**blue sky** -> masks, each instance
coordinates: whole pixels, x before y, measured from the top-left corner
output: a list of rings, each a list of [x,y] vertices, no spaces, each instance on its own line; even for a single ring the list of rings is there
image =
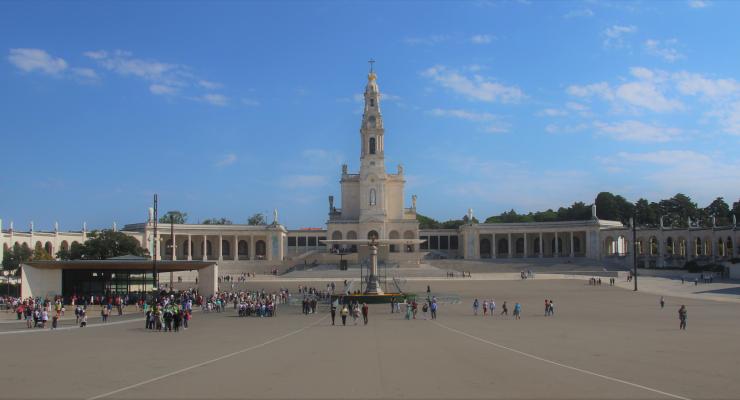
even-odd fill
[[[639,2],[393,2],[365,3],[333,2],[161,2],[0,3],[0,132],[3,172],[0,176],[0,218],[24,229],[32,219],[38,229],[50,229],[57,220],[63,229],[79,229],[84,220],[93,228],[143,221],[153,193],[158,191],[162,210],[179,209],[189,213],[191,222],[221,216],[243,223],[252,213],[280,209],[281,221],[291,228],[324,226],[328,195],[340,196],[338,181],[342,163],[358,169],[361,102],[370,57],[374,58],[382,93],[388,169],[402,162],[408,177],[406,199],[417,193],[419,212],[440,219],[461,217],[470,206],[480,218],[512,209],[522,212],[566,206],[575,201],[590,202],[600,190],[655,200],[683,191],[704,206],[717,196],[736,202],[740,185],[740,41],[740,3],[712,1]]]

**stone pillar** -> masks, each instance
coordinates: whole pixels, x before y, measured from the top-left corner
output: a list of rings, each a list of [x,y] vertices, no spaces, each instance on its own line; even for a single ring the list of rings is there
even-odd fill
[[[203,260],[207,260],[207,235],[205,235],[203,236],[202,249],[202,258]]]
[[[256,256],[256,252],[255,245],[254,236],[252,235],[250,235],[250,241],[249,250],[250,260],[255,260]]]
[[[497,252],[498,248],[497,246],[496,235],[497,234],[493,233],[491,235],[491,257],[492,259],[496,259],[497,257]]]
[[[221,234],[219,234],[218,241],[218,259],[219,261],[223,261],[223,238]]]
[[[187,260],[190,261],[192,260],[193,249],[193,245],[192,238],[190,234],[188,234],[187,239],[188,243],[187,250],[188,248]]]
[[[554,240],[553,253],[553,257],[556,258],[560,256],[559,252],[558,239],[558,232],[554,232]]]
[[[269,261],[273,260],[272,259],[272,243],[273,235],[271,234],[267,234],[265,239],[266,243],[266,252],[265,259]]]
[[[512,245],[512,236],[510,232],[508,235],[507,241],[508,247],[508,252],[507,254],[508,258],[512,258],[513,257],[512,250],[513,246]]]
[[[172,260],[176,260],[177,259],[176,248],[177,250],[176,241],[176,233],[175,235],[173,231],[172,238]]]
[[[238,244],[238,235],[234,235],[233,254],[233,260],[238,261],[239,257]]]
[[[570,235],[570,256],[571,258],[575,257],[574,242],[574,234],[571,230]]]
[[[543,258],[544,254],[544,248],[543,237],[543,233],[541,232],[539,232],[539,258]]]
[[[524,235],[524,243],[523,254],[523,258],[527,258],[528,254],[528,241],[527,234],[526,232],[522,235]]]

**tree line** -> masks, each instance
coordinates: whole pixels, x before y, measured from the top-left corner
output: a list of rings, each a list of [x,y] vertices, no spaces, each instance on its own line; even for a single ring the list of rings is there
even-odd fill
[[[605,220],[613,220],[628,224],[630,219],[634,217],[637,225],[651,227],[659,227],[662,215],[664,227],[688,228],[690,219],[692,227],[698,227],[725,226],[733,223],[733,215],[740,218],[740,200],[733,203],[732,208],[722,197],[718,197],[705,207],[699,207],[689,196],[679,193],[670,198],[654,202],[641,198],[634,203],[630,202],[620,195],[615,195],[609,192],[600,192],[595,199],[597,218]],[[587,204],[583,202],[576,202],[568,207],[561,207],[556,210],[548,209],[544,211],[539,211],[519,214],[514,209],[486,218],[485,223],[547,222],[588,220],[592,218],[591,204]],[[420,229],[455,229],[467,222],[467,217],[440,222],[427,216],[417,214],[417,219],[420,224]]]
[[[186,224],[188,220],[188,213],[177,210],[170,211],[167,211],[166,214],[159,218],[157,222],[168,224],[172,223],[177,224]],[[263,213],[255,213],[247,219],[247,225],[267,225],[265,217]],[[233,221],[229,219],[221,217],[222,218],[209,218],[202,221],[201,224],[212,225],[232,225]]]

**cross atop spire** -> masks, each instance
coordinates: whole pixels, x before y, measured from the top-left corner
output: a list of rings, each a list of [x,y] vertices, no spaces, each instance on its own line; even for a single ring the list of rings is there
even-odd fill
[[[373,65],[376,61],[375,60],[371,58],[368,62],[370,65],[370,73],[373,73]]]

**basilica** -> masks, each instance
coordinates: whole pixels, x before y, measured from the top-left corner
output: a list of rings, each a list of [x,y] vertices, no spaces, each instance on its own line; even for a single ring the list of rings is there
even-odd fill
[[[716,262],[740,256],[737,244],[740,237],[736,224],[706,228],[675,229],[671,227],[647,228],[636,227],[633,247],[633,228],[616,221],[599,220],[594,209],[588,221],[515,223],[470,223],[455,229],[420,230],[416,210],[416,196],[410,196],[410,204],[406,203],[404,169],[400,165],[388,173],[385,163],[385,124],[381,110],[382,97],[375,72],[371,68],[364,91],[364,109],[359,131],[360,170],[355,174],[342,165],[340,180],[341,194],[338,205],[333,195],[329,196],[326,229],[290,230],[279,221],[276,212],[270,224],[257,226],[237,224],[229,225],[181,224],[160,226],[155,237],[153,212],[143,222],[124,225],[120,231],[134,238],[153,255],[162,260],[211,261],[217,263],[221,274],[283,272],[297,265],[320,264],[339,264],[341,259],[354,264],[365,262],[367,249],[355,246],[327,246],[324,241],[379,238],[400,240],[379,250],[379,259],[388,265],[414,267],[430,259],[482,260],[491,262],[491,270],[495,271],[497,260],[547,264],[552,260],[606,263],[628,266],[632,263],[632,248],[636,249],[640,265],[648,267],[679,267],[689,260]],[[6,228],[0,219],[0,241],[4,249],[19,245],[44,249],[52,255],[76,242],[84,242],[89,235],[84,223],[80,231],[35,231],[32,223],[27,231],[16,230],[12,221]]]

